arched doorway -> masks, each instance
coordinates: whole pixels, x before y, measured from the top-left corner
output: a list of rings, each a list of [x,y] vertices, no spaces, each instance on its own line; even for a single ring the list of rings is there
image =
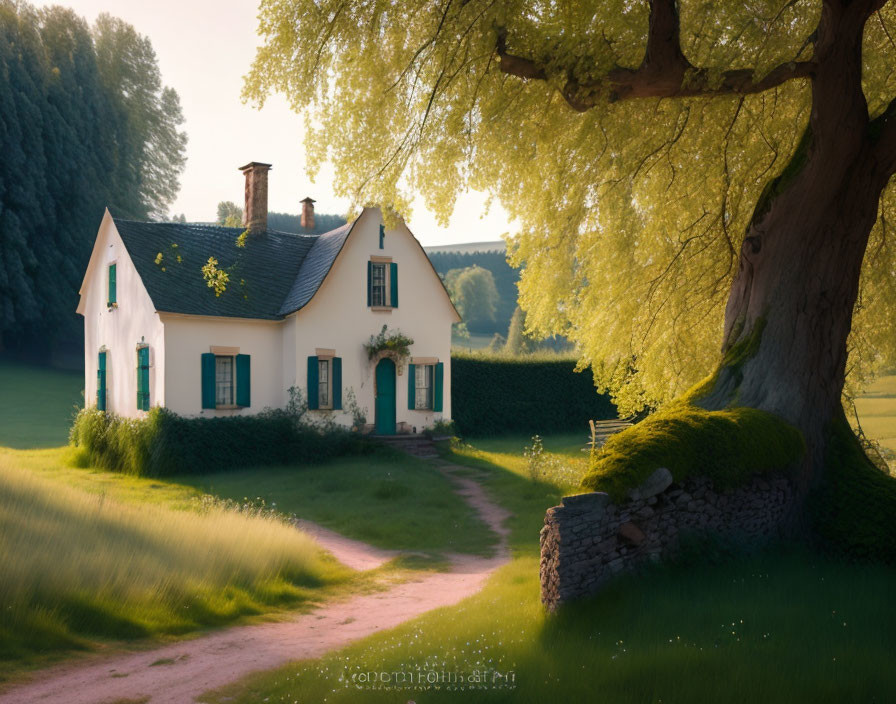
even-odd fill
[[[392,435],[396,433],[396,369],[395,364],[391,359],[383,358],[378,363],[375,370],[375,433],[381,435]]]

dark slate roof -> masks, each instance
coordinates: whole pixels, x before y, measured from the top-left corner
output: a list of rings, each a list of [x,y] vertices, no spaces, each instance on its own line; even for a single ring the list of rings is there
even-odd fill
[[[318,236],[303,262],[293,285],[289,293],[286,297],[279,311],[280,315],[287,315],[303,307],[309,302],[320,286],[329,271],[342,248],[352,228],[354,222]]]
[[[322,235],[301,235],[270,230],[258,235],[246,235],[245,246],[239,247],[236,242],[244,229],[192,224],[139,222],[114,218],[115,225],[157,311],[197,315],[252,318],[276,320],[306,304],[315,293],[339,252],[351,226],[346,226]],[[218,297],[207,284],[201,270],[211,256],[218,259],[218,268],[228,272],[230,278],[224,293]]]

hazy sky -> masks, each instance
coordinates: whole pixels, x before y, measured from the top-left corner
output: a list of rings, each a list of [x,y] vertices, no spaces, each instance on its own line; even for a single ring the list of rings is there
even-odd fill
[[[187,165],[181,180],[180,195],[170,210],[185,214],[188,221],[213,221],[218,201],[231,200],[242,206],[243,177],[236,168],[250,161],[273,163],[269,187],[269,208],[273,211],[299,213],[299,201],[307,195],[316,199],[317,212],[344,213],[348,206],[345,200],[334,198],[329,188],[333,170],[324,168],[313,185],[305,172],[302,121],[279,96],[272,97],[260,111],[240,102],[242,77],[248,70],[260,39],[256,33],[257,1],[217,0],[63,0],[59,2],[32,0],[35,5],[59,4],[71,7],[92,24],[99,13],[107,12],[126,21],[152,40],[165,84],[174,88],[181,98],[189,140]],[[506,213],[496,204],[483,219],[484,196],[471,192],[460,199],[449,228],[440,228],[422,203],[417,203],[408,224],[424,245],[493,240],[510,229]]]

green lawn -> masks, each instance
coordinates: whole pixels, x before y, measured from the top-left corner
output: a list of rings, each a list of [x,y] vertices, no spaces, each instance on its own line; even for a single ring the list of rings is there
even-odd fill
[[[83,372],[69,372],[4,361],[0,361],[0,447],[25,448],[55,447],[65,444],[76,407],[83,407]]]
[[[262,499],[284,514],[315,521],[344,534],[384,548],[433,552],[489,553],[495,539],[466,503],[454,493],[449,480],[427,463],[397,453],[351,458],[344,458],[322,465],[256,468],[161,480],[140,479],[116,473],[70,466],[80,460],[75,453],[58,447],[67,441],[73,406],[79,398],[83,375],[1,361],[0,368],[0,458],[7,456],[13,463],[76,488],[132,502],[160,504],[177,509],[192,508],[202,492],[237,501]],[[48,448],[14,451],[8,448]]]
[[[572,458],[579,459],[586,457],[588,453],[583,451],[590,439],[587,428],[577,433],[553,434],[542,437],[545,450],[552,453]],[[522,449],[532,445],[532,435],[514,435],[494,438],[478,438],[473,441],[476,451],[499,454],[504,456],[521,458]]]
[[[447,478],[427,463],[410,457],[373,457],[338,459],[323,465],[296,467],[273,467],[224,472],[200,477],[188,477],[172,480],[221,497],[238,500],[260,498],[269,506],[276,504],[277,510],[319,523],[342,534],[384,548],[415,551],[488,554],[495,543],[495,538],[467,504],[455,494]]]
[[[534,443],[531,437],[520,435],[477,439],[469,443],[462,443],[453,448],[454,457],[472,465],[499,466],[520,477],[532,478],[531,472],[535,471],[542,484],[552,485],[569,493],[577,488],[588,469],[590,453],[582,451],[588,438],[585,433],[552,434],[542,438],[543,454],[540,460],[533,460],[530,453]],[[525,457],[528,450],[530,457]]]
[[[463,699],[485,702],[601,701],[612,702],[797,702],[888,701],[896,689],[896,672],[890,665],[896,645],[896,613],[891,604],[896,575],[892,568],[845,565],[786,549],[722,565],[688,564],[658,568],[647,577],[622,579],[594,598],[568,607],[555,617],[545,615],[538,598],[538,533],[545,509],[558,502],[563,490],[546,482],[529,482],[518,461],[502,463],[501,457],[518,439],[478,443],[453,455],[454,461],[466,464],[497,500],[516,514],[510,522],[515,560],[495,574],[482,592],[457,606],[433,612],[389,632],[376,635],[319,660],[301,662],[254,676],[206,697],[209,702],[305,701],[350,702],[455,702]],[[394,684],[401,676],[425,677],[431,673],[472,676],[483,671],[491,689],[458,691],[442,685],[441,689],[377,689],[355,684],[377,672],[389,672]],[[545,438],[546,448],[571,448],[569,437]],[[516,688],[498,687],[512,672]]]
[[[480,594],[327,656],[258,675],[210,696],[209,701],[433,702],[466,700],[528,702],[597,700],[611,702],[888,701],[896,687],[896,671],[890,665],[896,646],[896,613],[891,603],[896,577],[893,568],[842,565],[806,554],[781,551],[721,565],[693,564],[658,568],[649,578],[620,580],[595,598],[566,608],[559,616],[547,617],[538,600],[538,534],[545,510],[569,490],[548,473],[532,482],[522,451],[530,437],[474,441],[449,455],[511,512],[513,561],[494,575]],[[348,459],[317,467],[248,470],[202,477],[151,480],[68,466],[75,457],[67,449],[0,450],[0,560],[6,569],[0,582],[0,603],[28,604],[0,616],[0,646],[9,657],[27,658],[38,648],[67,648],[108,636],[177,632],[314,598],[348,579],[335,566],[304,548],[288,548],[292,567],[276,576],[269,570],[283,546],[302,537],[270,518],[197,513],[197,498],[205,491],[240,500],[260,497],[284,513],[296,513],[377,545],[409,549],[486,551],[490,538],[463,505],[455,504],[444,478],[412,460]],[[76,386],[72,376],[0,364],[0,446],[49,447],[64,443],[71,402],[63,399]],[[366,672],[480,674],[494,686],[513,673],[515,689],[398,691],[354,689],[351,677]],[[894,439],[896,378],[882,380],[858,406],[868,435]],[[227,567],[193,598],[204,607],[188,618],[176,609],[192,570],[208,571],[207,543]],[[544,438],[545,456],[584,467],[586,431]],[[47,407],[21,399],[31,393],[44,397]],[[225,574],[241,576],[230,586],[221,587]],[[110,574],[107,584],[96,583],[98,574]],[[61,378],[72,385],[63,393]]]
[[[340,458],[321,465],[252,468],[207,475],[164,478],[141,478],[110,471],[70,466],[76,454],[64,448],[23,451],[0,448],[0,460],[61,484],[122,502],[159,505],[180,510],[195,510],[202,494],[211,494],[219,498],[265,505],[288,517],[293,515],[319,523],[345,535],[385,548],[412,551],[488,554],[495,543],[495,538],[465,502],[455,494],[447,478],[427,463],[408,456],[393,455]]]

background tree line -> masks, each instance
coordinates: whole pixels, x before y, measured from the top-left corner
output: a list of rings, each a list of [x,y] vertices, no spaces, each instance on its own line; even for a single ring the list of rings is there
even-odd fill
[[[333,230],[347,223],[346,217],[339,215],[320,213],[315,213],[315,228],[308,230],[301,228],[301,215],[275,212],[268,212],[268,227],[273,230],[284,232],[300,234],[320,234]],[[243,209],[231,201],[223,201],[218,203],[216,224],[227,227],[242,227]]]
[[[185,163],[186,134],[178,129],[184,120],[176,91],[163,85],[152,43],[129,25],[105,14],[91,27],[70,9],[55,7],[39,10],[23,3],[0,0],[0,255],[0,350],[6,348],[46,358],[59,346],[74,348],[82,341],[82,324],[75,312],[79,288],[105,206],[116,215],[132,219],[163,219],[179,188],[179,178]]]

